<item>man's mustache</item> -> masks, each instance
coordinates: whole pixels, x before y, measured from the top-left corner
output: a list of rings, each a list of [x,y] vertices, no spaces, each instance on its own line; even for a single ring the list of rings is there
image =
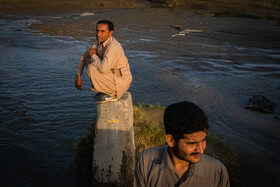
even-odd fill
[[[196,153],[192,153],[189,155],[201,155],[201,153],[195,152]]]

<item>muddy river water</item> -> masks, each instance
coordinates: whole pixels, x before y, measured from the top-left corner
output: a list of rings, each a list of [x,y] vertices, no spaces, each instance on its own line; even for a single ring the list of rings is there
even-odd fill
[[[157,104],[164,106],[184,100],[192,101],[205,110],[209,117],[211,127],[210,131],[233,145],[236,149],[241,167],[241,186],[280,186],[279,178],[280,160],[280,106],[280,29],[273,21],[236,18],[219,18],[208,16],[186,23],[180,18],[177,23],[188,29],[202,29],[203,33],[190,33],[184,36],[170,37],[178,31],[168,25],[158,26],[156,20],[152,28],[132,22],[130,24],[124,23],[116,32],[116,36],[122,45],[129,60],[134,80],[130,89],[134,102]],[[90,85],[85,73],[83,77],[84,83],[83,91],[77,91],[74,85],[76,66],[80,56],[91,43],[92,37],[81,41],[71,37],[56,37],[33,31],[27,28],[31,23],[38,22],[39,16],[16,19],[4,19],[0,20],[0,161],[0,178],[1,186],[74,186],[80,182],[74,170],[74,153],[73,144],[84,132],[90,124],[97,107],[92,98],[93,94],[89,89]],[[263,95],[278,105],[274,113],[267,115],[246,110],[243,107],[250,97],[257,94]],[[199,16],[193,13],[180,13],[180,16],[191,17]],[[97,16],[113,18],[113,15],[105,12]]]

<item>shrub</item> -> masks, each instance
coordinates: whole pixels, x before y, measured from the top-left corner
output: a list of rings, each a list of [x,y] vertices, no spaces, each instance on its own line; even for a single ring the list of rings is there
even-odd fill
[[[141,151],[147,148],[161,146],[166,145],[164,127],[163,120],[164,108],[160,106],[156,105],[144,104],[137,104],[133,106],[135,148],[136,158]],[[240,168],[237,159],[237,155],[235,151],[233,146],[230,145],[223,140],[219,138],[214,135],[208,133],[207,144],[205,154],[213,157],[221,161],[226,167],[230,176],[231,186],[237,186],[240,176]],[[87,130],[85,134],[79,138],[74,147],[76,152],[75,157],[75,163],[76,163],[78,172],[82,175],[84,180],[90,182],[92,175],[92,167],[93,145],[93,141],[95,133],[95,119],[91,126],[87,128]]]

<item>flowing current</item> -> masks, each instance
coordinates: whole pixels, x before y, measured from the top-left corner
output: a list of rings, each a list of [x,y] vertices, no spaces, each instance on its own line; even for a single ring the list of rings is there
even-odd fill
[[[157,104],[164,106],[177,102],[185,100],[191,101],[203,108],[209,117],[211,127],[210,131],[235,146],[241,166],[241,186],[279,186],[280,152],[279,146],[280,138],[280,106],[280,27],[273,27],[266,36],[265,40],[260,41],[249,34],[245,35],[241,31],[232,33],[225,29],[215,30],[211,32],[192,34],[171,38],[171,34],[163,33],[159,30],[153,30],[143,33],[133,25],[129,28],[123,28],[117,34],[129,60],[134,80],[130,89],[134,102]],[[91,43],[89,40],[79,41],[69,37],[55,37],[42,34],[29,30],[27,26],[38,20],[32,18],[22,19],[0,20],[0,145],[0,178],[1,186],[75,186],[79,183],[79,179],[74,171],[74,154],[73,143],[84,133],[86,128],[90,125],[96,110],[96,104],[93,100],[93,95],[85,72],[82,78],[84,80],[83,91],[78,91],[74,86],[74,81],[76,70],[76,65],[81,55]],[[250,97],[257,94],[262,95],[279,105],[273,114],[267,115],[246,110],[243,107]],[[253,20],[260,27],[269,28],[271,21]],[[229,40],[220,40],[217,36],[223,36]]]

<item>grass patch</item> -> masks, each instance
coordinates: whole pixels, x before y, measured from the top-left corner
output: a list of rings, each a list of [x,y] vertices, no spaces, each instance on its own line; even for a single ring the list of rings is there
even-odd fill
[[[164,107],[156,105],[144,104],[133,104],[134,119],[135,151],[137,157],[141,151],[147,148],[161,146],[166,145],[165,136],[164,126],[163,121]],[[237,186],[240,176],[240,170],[239,165],[237,159],[237,155],[233,147],[221,139],[212,134],[208,134],[207,143],[207,147],[204,153],[215,158],[221,161],[226,167],[230,176],[231,186]],[[76,142],[74,147],[76,152],[75,157],[75,162],[77,166],[78,173],[80,173],[84,181],[90,183],[92,175],[92,166],[93,146],[95,120],[94,120],[91,126],[87,128],[85,134]]]
[[[278,22],[276,23],[278,24],[274,26],[279,26],[280,24],[280,19],[279,17],[267,16],[253,15],[249,14],[245,14],[235,13],[227,11],[222,11],[224,12],[215,12],[214,15],[216,17],[221,17],[232,18],[236,17],[241,18],[247,18],[259,20],[270,20]]]
[[[161,4],[170,5],[176,5],[177,1],[175,0],[149,0],[152,2]]]
[[[144,104],[137,104],[133,106],[134,116],[134,125],[135,145],[136,149],[135,153],[137,157],[141,151],[147,148],[151,147],[155,147],[165,145],[165,133],[163,123],[163,118],[164,108],[160,106],[156,105]]]
[[[255,6],[260,8],[275,9],[279,9],[280,7],[280,1],[278,0],[255,0],[253,3],[247,0],[244,0],[244,2],[246,2],[250,5]],[[195,4],[197,4],[204,1],[202,0],[149,0],[152,2],[160,4],[171,5],[182,5],[190,3]],[[232,3],[232,1],[230,0],[219,0],[215,2],[217,2],[221,4],[225,4]]]
[[[280,1],[278,0],[256,0],[255,2],[255,6],[262,8],[275,9],[279,9],[280,7]]]
[[[76,170],[79,175],[80,182],[83,184],[89,184],[91,183],[92,175],[92,169],[93,149],[93,140],[95,136],[95,127],[96,119],[94,119],[91,125],[87,128],[85,133],[75,142],[73,146],[75,151],[75,159],[74,161],[76,165]]]
[[[230,178],[231,186],[233,187],[238,186],[238,185],[240,178],[240,167],[237,158],[237,154],[235,151],[233,146],[227,143],[223,140],[209,133],[208,132],[207,139],[207,145],[205,150],[205,154],[215,158],[221,161],[226,167],[228,171]]]

